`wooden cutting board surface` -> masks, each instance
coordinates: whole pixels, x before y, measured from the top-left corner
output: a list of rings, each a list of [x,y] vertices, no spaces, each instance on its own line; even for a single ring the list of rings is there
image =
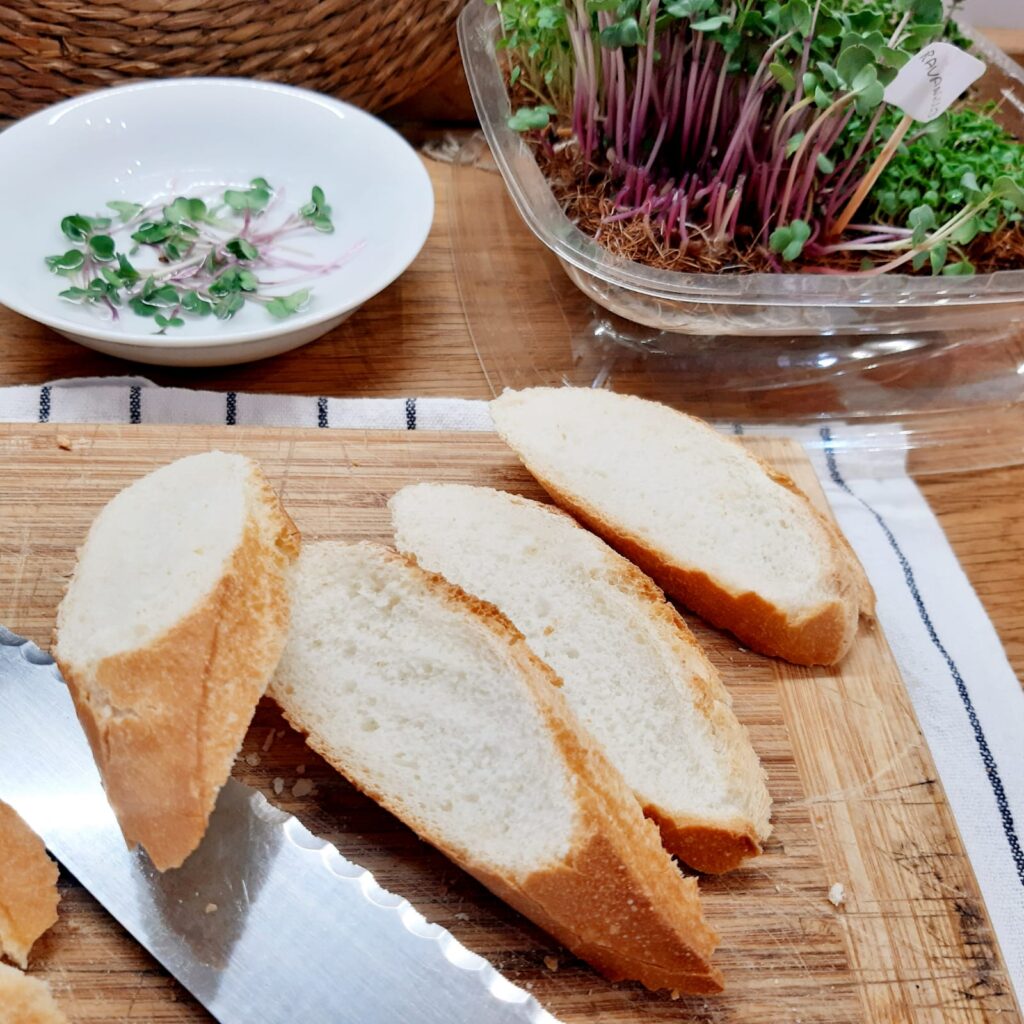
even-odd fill
[[[417,907],[534,993],[555,1016],[567,1022],[673,1022],[813,1024],[1021,1021],[977,886],[897,667],[880,630],[862,628],[854,648],[838,669],[807,669],[755,655],[687,616],[728,686],[768,772],[774,804],[774,833],[763,856],[746,869],[700,882],[707,915],[722,937],[716,960],[726,974],[727,992],[718,998],[679,998],[606,982],[342,780],[287,727],[269,699],[260,706],[234,771]],[[0,425],[0,621],[45,646],[76,549],[99,507],[131,480],[174,458],[215,447],[243,452],[261,461],[306,539],[390,539],[385,501],[398,487],[422,479],[484,484],[542,499],[540,488],[494,435],[216,428]],[[62,869],[61,921],[37,946],[31,970],[48,981],[73,1021],[192,1022],[209,1017]],[[799,448],[785,441],[748,438],[745,442],[794,478],[824,506],[813,471]],[[836,908],[827,897],[834,882],[845,887],[845,903]]]

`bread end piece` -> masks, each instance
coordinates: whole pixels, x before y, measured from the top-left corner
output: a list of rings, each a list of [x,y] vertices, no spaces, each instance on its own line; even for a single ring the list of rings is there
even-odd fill
[[[56,864],[47,854],[43,842],[10,806],[0,801],[0,952],[24,969],[32,946],[58,919],[57,908],[60,899],[57,889],[58,869]]]
[[[286,571],[299,552],[299,533],[258,464],[249,462],[247,515],[240,539],[211,591],[183,617],[151,642],[89,663],[76,660],[76,652],[61,646],[61,618],[59,612],[54,655],[69,686],[108,794],[128,846],[142,845],[159,872],[179,867],[202,840],[219,791],[226,781],[247,728],[284,647],[290,617]]]
[[[67,1019],[55,1002],[46,983],[41,980],[26,975],[13,967],[0,963],[0,1024],[69,1024]]]

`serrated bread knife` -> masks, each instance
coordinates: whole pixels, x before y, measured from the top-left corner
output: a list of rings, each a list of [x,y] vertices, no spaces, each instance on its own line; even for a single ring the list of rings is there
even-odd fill
[[[349,862],[331,845],[315,837],[294,818],[272,807],[259,793],[231,779],[222,791],[203,843],[181,868],[159,875],[141,851],[129,852],[107,799],[67,689],[53,660],[34,645],[0,626],[0,798],[12,805],[84,887],[223,1024],[258,1024],[554,1024],[555,1020],[533,999],[438,925],[431,925],[404,900],[381,889],[369,872]]]

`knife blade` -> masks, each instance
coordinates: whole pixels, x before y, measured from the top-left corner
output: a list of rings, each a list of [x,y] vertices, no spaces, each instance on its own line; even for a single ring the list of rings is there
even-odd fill
[[[271,806],[261,794],[231,779],[221,792],[204,841],[180,869],[158,874],[142,850],[129,851],[110,807],[68,691],[53,660],[32,643],[0,626],[0,798],[12,805],[81,884],[223,1024],[282,1024],[293,1021],[377,1024],[558,1024],[537,1001],[439,926],[430,924],[405,900],[382,889],[368,871],[348,861],[332,845],[313,836],[298,820]]]

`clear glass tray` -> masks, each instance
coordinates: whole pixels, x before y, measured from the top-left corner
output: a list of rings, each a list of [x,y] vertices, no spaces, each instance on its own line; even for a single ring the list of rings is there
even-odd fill
[[[459,36],[465,68],[481,126],[516,207],[532,232],[556,255],[567,275],[592,301],[624,319],[665,332],[702,336],[709,340],[740,336],[916,336],[932,332],[987,331],[993,323],[1024,322],[1024,269],[965,277],[914,277],[896,274],[873,278],[851,275],[762,274],[710,275],[657,270],[613,254],[576,228],[560,207],[525,141],[506,125],[510,104],[494,45],[499,33],[499,13],[482,0],[470,0],[459,18]],[[981,83],[984,94],[1003,99],[1002,116],[1009,128],[1024,137],[1024,70],[981,37],[973,35],[977,48],[990,66]]]
[[[570,282],[555,255],[542,246],[524,224],[498,174],[482,136],[464,140],[437,199],[445,214],[463,314],[492,392],[508,387],[568,384],[611,388],[650,397],[723,424],[742,423],[752,430],[760,423],[803,425],[858,422],[858,445],[876,450],[908,452],[914,474],[955,472],[1024,462],[1024,325],[993,317],[985,329],[901,333],[889,336],[697,337],[642,327],[606,311]]]

